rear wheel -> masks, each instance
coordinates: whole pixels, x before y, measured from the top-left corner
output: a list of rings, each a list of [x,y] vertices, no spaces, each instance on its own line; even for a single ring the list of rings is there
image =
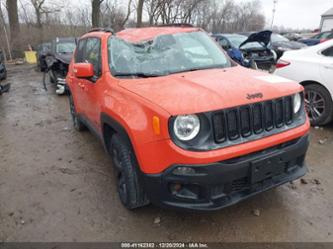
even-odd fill
[[[328,123],[332,120],[333,109],[333,105],[331,96],[327,89],[320,85],[316,84],[305,85],[305,103],[307,112],[310,119],[311,125],[324,125]]]
[[[70,112],[72,117],[73,123],[74,128],[78,131],[84,131],[86,128],[79,118],[77,114],[73,99],[72,95],[70,93],[69,96]]]
[[[140,184],[138,176],[138,167],[136,159],[131,147],[118,135],[116,134],[112,136],[110,146],[110,151],[114,167],[118,170],[118,183],[117,185],[119,197],[123,205],[130,210],[144,206],[150,203],[147,198],[142,185]]]

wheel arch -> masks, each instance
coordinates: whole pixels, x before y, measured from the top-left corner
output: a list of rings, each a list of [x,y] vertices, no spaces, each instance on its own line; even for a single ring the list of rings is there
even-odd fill
[[[134,150],[132,142],[128,133],[124,127],[116,120],[108,115],[102,112],[101,117],[101,121],[102,137],[104,146],[106,151],[109,152],[109,149],[111,138],[114,134],[118,134],[123,140],[125,142],[130,146],[134,153]]]
[[[330,92],[329,89],[319,82],[314,80],[306,80],[299,83],[300,84],[304,87],[308,85],[314,84],[319,85],[323,87],[328,91]]]
[[[333,99],[333,92],[323,84],[317,81],[313,80],[306,80],[299,83],[300,84],[304,87],[307,87],[305,86],[313,84],[318,85],[322,87],[327,90],[330,93],[332,101]]]

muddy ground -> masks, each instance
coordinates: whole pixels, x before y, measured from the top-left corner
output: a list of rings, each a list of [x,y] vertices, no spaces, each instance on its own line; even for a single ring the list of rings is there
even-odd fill
[[[53,87],[46,93],[42,88],[42,74],[35,71],[32,66],[9,66],[8,81],[13,84],[10,93],[0,97],[0,241],[160,241],[267,241],[333,241],[333,125],[311,130],[311,145],[307,160],[309,172],[303,180],[283,186],[217,212],[199,214],[178,212],[150,206],[134,211],[129,211],[122,207],[117,195],[115,177],[109,156],[105,152],[97,139],[90,132],[78,133],[72,128],[66,96],[55,96]]]

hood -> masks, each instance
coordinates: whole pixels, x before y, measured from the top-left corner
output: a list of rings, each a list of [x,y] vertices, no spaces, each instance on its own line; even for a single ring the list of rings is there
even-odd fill
[[[293,41],[280,41],[278,42],[273,42],[272,45],[277,48],[278,47],[280,47],[292,49],[300,49],[308,46],[304,44],[299,42]]]
[[[55,56],[56,59],[66,64],[70,64],[71,59],[73,54],[71,53],[57,53]]]
[[[172,115],[189,114],[218,110],[247,104],[277,98],[295,93],[301,91],[302,87],[296,83],[284,78],[244,68],[240,66],[236,66],[228,69],[216,69],[191,72],[176,74],[163,77],[144,79],[123,79],[119,81],[119,85],[124,88],[159,106]],[[260,96],[263,98],[252,98],[248,96]]]
[[[249,43],[253,42],[257,42],[267,47],[270,42],[272,33],[272,31],[266,30],[267,31],[263,31],[249,35],[248,39],[243,42],[239,47],[240,48],[246,44]]]

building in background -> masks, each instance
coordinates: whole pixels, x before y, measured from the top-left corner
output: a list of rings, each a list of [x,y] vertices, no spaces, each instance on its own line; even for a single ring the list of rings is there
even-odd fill
[[[329,31],[333,30],[333,8],[331,8],[322,15],[320,28],[321,32]]]

